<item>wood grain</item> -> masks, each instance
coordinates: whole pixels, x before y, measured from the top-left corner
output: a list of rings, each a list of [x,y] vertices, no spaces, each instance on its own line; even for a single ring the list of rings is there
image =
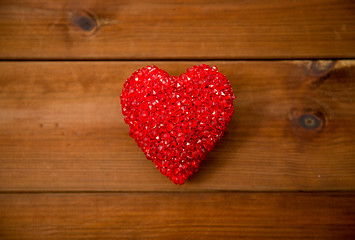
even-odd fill
[[[84,194],[0,194],[0,235],[3,239],[12,240],[19,239],[23,240],[32,239],[177,239],[338,239],[344,240],[355,238],[355,193],[201,193],[126,193]]]
[[[239,1],[227,0],[220,1],[210,0],[176,0],[167,2],[159,0],[138,1],[114,0],[63,1],[47,0],[1,0],[0,5],[0,59],[134,59],[138,60],[147,59],[263,59],[342,58],[355,58],[355,2],[351,0],[304,0],[298,1],[268,0]]]
[[[0,0],[0,123],[0,239],[12,240],[49,239],[312,239],[355,239],[355,59],[355,48],[355,0],[301,0],[297,1],[263,0],[174,0],[170,1],[154,0],[73,0],[67,1],[45,0]],[[200,170],[182,186],[176,186],[158,171],[152,162],[148,161],[128,133],[128,126],[124,124],[119,98],[124,81],[137,68],[154,64],[175,75],[182,74],[189,66],[201,63],[214,64],[228,77],[237,96],[235,114],[222,140],[213,152],[202,162]],[[241,60],[264,60],[305,59],[301,61],[234,61]],[[325,59],[317,62],[307,59]]]
[[[176,186],[158,171],[152,162],[147,159],[131,137],[122,116],[119,97],[124,81],[135,69],[148,65],[154,64],[175,75],[182,73],[196,62],[0,62],[0,191],[146,191],[247,190],[263,191],[306,190],[355,190],[355,153],[354,149],[355,133],[355,86],[353,80],[355,76],[355,61],[261,61],[233,62],[206,62],[218,66],[220,71],[228,77],[237,97],[235,114],[221,142],[202,163],[200,170],[184,186]]]

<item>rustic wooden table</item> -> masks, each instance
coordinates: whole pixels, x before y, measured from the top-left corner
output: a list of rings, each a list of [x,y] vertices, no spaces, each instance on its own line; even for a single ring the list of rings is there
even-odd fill
[[[1,0],[0,8],[0,239],[268,239],[355,239],[355,8],[355,0],[306,0],[294,1],[272,0],[224,0],[220,1],[180,0],[166,1],[156,0],[139,1],[119,0],[58,1],[52,0]],[[148,161],[129,134],[121,112],[119,97],[124,81],[135,69],[153,64],[175,75],[179,75],[189,67],[201,63],[215,65],[229,78],[236,96],[236,111],[223,139],[202,163],[200,171],[182,186],[175,186]]]

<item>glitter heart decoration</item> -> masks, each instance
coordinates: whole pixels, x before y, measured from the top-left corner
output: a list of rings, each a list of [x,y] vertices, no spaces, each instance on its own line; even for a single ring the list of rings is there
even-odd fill
[[[220,140],[234,112],[233,100],[235,97],[226,76],[220,73],[216,66],[201,65],[192,67],[178,77],[170,75],[166,72],[154,66],[149,66],[136,71],[126,80],[121,96],[122,111],[125,121],[130,127],[130,136],[134,139],[145,154],[147,159],[152,160],[161,173],[168,177],[176,184],[183,184],[185,180],[198,170],[201,162]]]

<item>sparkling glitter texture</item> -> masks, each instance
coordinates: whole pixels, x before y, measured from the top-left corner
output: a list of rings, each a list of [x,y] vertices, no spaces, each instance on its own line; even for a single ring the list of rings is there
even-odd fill
[[[148,159],[152,160],[161,173],[167,176],[176,184],[183,184],[186,179],[198,170],[201,162],[221,138],[234,112],[233,102],[235,98],[230,84],[226,77],[217,70],[216,66],[203,65],[190,67],[187,72],[177,77],[173,76],[154,66],[143,68],[134,72],[126,81],[121,96],[122,113],[125,121],[130,127],[130,136],[133,137]]]

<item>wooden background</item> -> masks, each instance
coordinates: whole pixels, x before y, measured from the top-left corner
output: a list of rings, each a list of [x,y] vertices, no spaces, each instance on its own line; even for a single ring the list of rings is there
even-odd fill
[[[355,239],[355,2],[351,0],[315,0],[289,1],[275,0],[203,1],[195,0],[165,1],[159,0],[137,1],[90,0],[86,1],[0,0],[0,239],[289,239]],[[124,81],[135,69],[154,64],[174,75],[179,75],[189,67],[201,63],[215,65],[227,76],[237,97],[235,114],[222,140],[201,164],[200,170],[182,186],[176,186],[158,171],[128,135],[128,125],[124,124],[119,98]]]

